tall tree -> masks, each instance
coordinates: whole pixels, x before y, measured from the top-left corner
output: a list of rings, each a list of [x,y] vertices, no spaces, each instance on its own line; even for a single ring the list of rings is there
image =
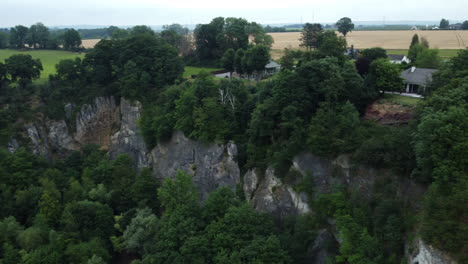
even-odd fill
[[[317,48],[320,35],[323,33],[323,29],[321,25],[321,24],[316,23],[314,24],[306,23],[303,28],[300,39],[301,43],[300,46],[305,47],[309,50],[313,48]]]
[[[9,34],[5,32],[0,32],[0,49],[4,49],[8,47],[9,39]]]
[[[353,24],[351,19],[347,17],[344,17],[339,20],[338,20],[336,24],[337,30],[341,33],[346,37],[347,33],[351,32],[354,28],[354,24]]]
[[[418,34],[414,34],[412,38],[411,43],[409,47],[410,50],[415,44],[419,44],[419,38]]]
[[[242,62],[243,58],[244,58],[245,52],[243,49],[239,49],[236,51],[234,65],[235,70],[237,73],[242,75],[244,72],[244,70]]]
[[[449,20],[442,18],[444,19],[441,19],[439,27],[441,29],[448,29],[449,25]]]
[[[230,76],[232,77],[232,73],[235,69],[235,58],[236,54],[234,50],[235,49],[228,49],[224,54],[221,60],[223,67],[230,72]]]
[[[27,40],[29,47],[36,48],[45,48],[49,39],[49,29],[41,23],[38,23],[31,26],[28,32]]]
[[[63,45],[66,50],[75,50],[79,48],[82,42],[81,39],[79,32],[74,29],[68,29],[63,35]]]
[[[18,25],[10,29],[10,41],[11,45],[16,47],[17,48],[24,48],[24,47],[26,43],[28,32],[29,29],[27,27],[20,25]]]
[[[17,54],[13,55],[5,60],[5,64],[7,69],[7,73],[11,76],[11,80],[14,82],[18,80],[24,84],[40,77],[40,73],[43,69],[42,64],[39,59],[33,59],[31,55],[25,54]]]

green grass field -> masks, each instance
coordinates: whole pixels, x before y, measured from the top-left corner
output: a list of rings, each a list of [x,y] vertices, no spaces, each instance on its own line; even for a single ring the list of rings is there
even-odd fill
[[[388,101],[393,103],[402,105],[407,106],[416,106],[421,100],[421,98],[419,98],[404,96],[396,94],[385,94],[384,96],[384,100],[388,100]]]
[[[454,57],[458,54],[459,50],[455,49],[439,49],[439,56],[443,57],[444,58],[450,58]],[[406,49],[388,49],[387,52],[387,54],[400,54],[407,55],[408,50]]]
[[[36,50],[26,51],[12,50],[8,49],[6,50],[0,50],[0,61],[4,63],[4,60],[12,55],[17,54],[27,54],[31,55],[34,59],[40,59],[43,66],[43,71],[41,72],[40,81],[44,81],[47,80],[50,74],[54,74],[56,72],[55,65],[61,60],[68,59],[72,59],[78,57],[84,57],[84,54],[75,53],[71,52],[55,50]]]
[[[184,78],[189,78],[193,75],[197,75],[198,74],[202,71],[210,72],[220,70],[222,70],[218,68],[214,68],[196,67],[188,66],[186,67],[185,67],[183,75]]]

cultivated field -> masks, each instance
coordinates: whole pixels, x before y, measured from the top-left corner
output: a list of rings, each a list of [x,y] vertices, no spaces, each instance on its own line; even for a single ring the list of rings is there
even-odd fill
[[[462,49],[468,47],[468,31],[411,31],[356,31],[349,33],[347,37],[346,37],[348,45],[354,45],[355,48],[359,49],[375,47],[381,47],[385,49],[407,49],[410,44],[412,36],[416,33],[421,37],[427,38],[432,48],[447,49]],[[299,40],[301,32],[287,32],[283,33],[270,33],[274,39],[273,49],[295,48],[299,48],[300,41]]]
[[[3,62],[7,58],[15,54],[27,54],[31,55],[34,59],[40,59],[43,66],[43,71],[41,72],[40,81],[44,81],[47,80],[50,74],[54,74],[56,71],[55,65],[61,60],[68,59],[72,59],[78,57],[84,57],[84,55],[82,54],[64,51],[56,50],[36,50],[28,51],[10,50],[0,49],[0,61]]]
[[[86,39],[82,40],[82,46],[87,49],[91,48],[95,48],[93,47],[102,39]]]

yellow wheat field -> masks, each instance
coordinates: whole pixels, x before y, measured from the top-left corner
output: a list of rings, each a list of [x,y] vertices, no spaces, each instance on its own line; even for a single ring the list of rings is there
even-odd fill
[[[381,47],[385,49],[408,49],[412,37],[416,32],[420,37],[425,37],[429,42],[431,48],[448,49],[462,49],[468,47],[468,31],[411,31],[355,31],[348,34],[347,39],[348,46],[352,45],[356,48],[359,49],[375,47]],[[301,32],[288,32],[284,33],[270,33],[274,40],[273,49],[295,48],[299,48],[300,41],[299,40]]]
[[[101,40],[99,39],[85,39],[83,40],[82,41],[82,46],[87,49],[91,48],[95,48],[93,47]]]

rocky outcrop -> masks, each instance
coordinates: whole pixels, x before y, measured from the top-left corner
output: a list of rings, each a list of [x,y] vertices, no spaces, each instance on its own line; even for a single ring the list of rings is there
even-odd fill
[[[128,100],[121,98],[120,109],[121,117],[119,130],[111,137],[110,148],[109,150],[111,157],[115,157],[120,154],[124,153],[133,158],[138,168],[150,167],[151,156],[145,143],[137,123],[142,111],[142,105],[138,102],[132,103]]]
[[[42,156],[48,158],[50,158],[51,154],[49,145],[47,135],[44,128],[40,126],[36,126],[35,124],[28,124],[24,126],[26,127],[25,128],[28,138],[29,136],[30,142],[29,147],[34,154]]]
[[[268,168],[260,180],[255,170],[248,171],[244,176],[244,189],[246,198],[256,210],[271,213],[281,219],[289,215],[293,215],[305,213],[310,211],[305,193],[298,193],[294,191],[292,187],[282,183],[281,180],[276,177],[274,169]]]
[[[418,239],[417,242],[417,249],[416,251],[410,259],[411,259],[410,264],[455,264],[458,262],[456,262],[450,258],[450,257],[429,245],[425,244],[422,240],[423,239]]]
[[[206,199],[209,193],[221,186],[225,186],[234,189],[236,185],[240,182],[240,171],[237,163],[234,159],[237,154],[237,147],[233,142],[226,145],[211,144],[206,144],[189,139],[184,136],[182,132],[175,132],[169,142],[160,144],[151,151],[153,172],[156,177],[160,179],[174,177],[179,169],[193,175],[193,182],[197,185],[202,200]]]
[[[109,149],[111,140],[111,136],[120,125],[120,118],[119,107],[117,106],[115,98],[111,96],[112,97],[98,97],[95,99],[93,104],[87,104],[82,106],[76,118],[76,131],[74,138],[80,145],[89,144],[95,144],[100,145],[102,149]]]
[[[63,120],[59,121],[50,121],[46,122],[48,130],[49,128],[48,134],[48,138],[51,149],[52,148],[60,153],[66,153],[67,151],[78,150],[78,145],[73,139],[69,132],[66,122]]]

